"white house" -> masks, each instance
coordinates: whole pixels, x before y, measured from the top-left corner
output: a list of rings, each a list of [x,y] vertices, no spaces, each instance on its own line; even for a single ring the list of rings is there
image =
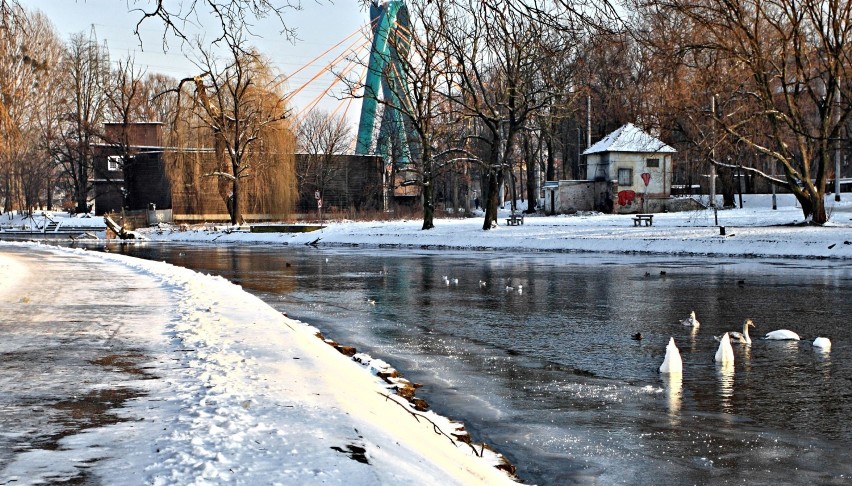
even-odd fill
[[[687,209],[684,204],[671,200],[672,157],[676,150],[632,124],[628,123],[605,137],[584,151],[586,158],[587,180],[559,181],[546,182],[544,186],[544,206],[546,213],[551,214],[596,210],[605,212],[632,213],[674,211]]]
[[[613,212],[620,213],[647,212],[658,212],[667,209],[667,203],[671,193],[672,159],[675,149],[632,124],[628,123],[608,135],[582,153],[586,156],[587,168],[587,179],[607,183]]]

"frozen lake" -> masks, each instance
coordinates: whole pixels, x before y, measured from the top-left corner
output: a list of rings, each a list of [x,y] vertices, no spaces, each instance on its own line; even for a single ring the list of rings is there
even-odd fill
[[[436,411],[463,421],[477,439],[494,445],[516,464],[524,482],[541,484],[628,483],[686,484],[727,481],[755,484],[805,483],[842,484],[852,479],[852,329],[847,325],[852,311],[852,267],[847,263],[807,260],[776,261],[598,256],[579,254],[508,254],[308,249],[264,246],[189,246],[144,244],[125,246],[122,251],[140,257],[166,261],[231,279],[290,316],[317,326],[328,336],[388,361],[409,378],[424,385],[418,393]],[[735,371],[721,371],[713,361],[717,345],[712,336],[742,328],[744,318],[755,320],[754,337],[782,327],[802,335],[802,342],[755,341],[751,346],[735,345]],[[665,380],[658,372],[669,337],[674,337],[685,363],[682,380]],[[829,354],[810,346],[815,336],[828,336],[834,344]],[[696,332],[678,323],[694,309],[702,325]],[[641,331],[642,341],[631,339]]]

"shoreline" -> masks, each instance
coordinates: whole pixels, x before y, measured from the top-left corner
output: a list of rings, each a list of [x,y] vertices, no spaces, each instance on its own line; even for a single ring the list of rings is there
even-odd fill
[[[234,433],[251,436],[256,426],[302,437],[289,444],[269,444],[263,448],[277,456],[276,467],[287,471],[281,480],[303,482],[313,475],[301,466],[288,468],[295,450],[309,450],[307,462],[315,470],[322,470],[325,477],[354,478],[358,483],[377,484],[417,479],[442,483],[515,484],[504,457],[485,444],[469,445],[469,436],[460,423],[428,411],[419,411],[404,396],[416,388],[386,363],[365,355],[345,356],[310,325],[290,319],[231,282],[168,264],[112,254],[35,245],[35,250],[84,261],[99,261],[155,281],[155,285],[173,296],[176,316],[166,323],[161,335],[172,341],[162,350],[155,344],[150,362],[170,362],[166,355],[177,356],[181,365],[174,369],[158,366],[154,371],[160,378],[144,381],[146,394],[118,409],[126,421],[63,438],[62,445],[77,454],[98,456],[92,472],[128,469],[157,484],[181,483],[192,475],[201,455],[208,480],[234,478],[237,462],[244,469],[265,468],[269,459],[261,455],[251,456],[232,462]],[[250,427],[248,431],[226,430],[228,421]],[[0,243],[0,256],[5,244],[26,250],[34,245]],[[101,458],[104,445],[116,451],[112,457]],[[127,434],[136,438],[138,445],[121,436]],[[263,433],[255,441],[270,442]],[[177,426],[179,434],[163,432]],[[205,450],[192,452],[203,442]],[[200,428],[190,425],[201,420]],[[210,414],[212,423],[202,419]]]

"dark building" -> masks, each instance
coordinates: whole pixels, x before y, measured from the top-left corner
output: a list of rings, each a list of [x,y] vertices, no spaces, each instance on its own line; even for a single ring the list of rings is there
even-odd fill
[[[157,122],[144,122],[126,125],[115,123],[107,123],[104,127],[104,135],[105,143],[97,145],[94,160],[94,170],[93,187],[95,199],[95,214],[100,215],[110,212],[118,212],[122,210],[166,209],[171,209],[171,188],[164,168],[162,140],[162,124]]]
[[[324,211],[335,210],[356,212],[382,210],[385,183],[383,177],[384,164],[381,157],[369,155],[356,155],[296,154],[296,168],[298,177],[299,195],[295,210],[300,213],[309,213],[317,210],[316,194],[318,190],[323,202]]]
[[[94,177],[95,213],[101,215],[111,212],[146,210],[154,207],[159,210],[171,209],[173,220],[186,222],[225,221],[229,218],[219,188],[219,179],[205,175],[218,170],[216,155],[211,149],[183,149],[179,154],[163,147],[161,123],[135,123],[127,125],[109,123],[104,126],[105,143],[97,145],[94,161]],[[379,156],[296,154],[295,161],[299,191],[295,209],[297,213],[314,213],[317,209],[316,191],[320,191],[325,210],[349,212],[381,210],[384,204],[385,184],[383,177],[384,164]],[[244,218],[251,220],[262,220],[272,217],[254,209],[259,205],[253,195],[244,204]],[[165,163],[171,163],[172,171],[166,171]],[[180,162],[175,164],[176,155]]]

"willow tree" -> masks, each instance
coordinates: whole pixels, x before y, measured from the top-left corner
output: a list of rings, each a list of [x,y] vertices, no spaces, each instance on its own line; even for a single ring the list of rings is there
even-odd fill
[[[177,163],[191,159],[197,160],[203,144],[213,155],[216,163],[201,175],[216,178],[218,191],[233,224],[243,223],[245,211],[265,213],[279,217],[289,214],[296,196],[296,182],[293,158],[295,142],[288,118],[289,110],[281,81],[272,73],[267,60],[254,49],[244,48],[239,38],[232,38],[230,56],[220,68],[221,61],[205,50],[200,50],[200,65],[205,71],[192,78],[186,78],[179,83],[178,94],[189,98],[178,102],[175,121],[175,131],[186,139],[192,139],[196,147],[177,149],[196,156],[177,158]],[[186,124],[189,119],[198,122]]]

